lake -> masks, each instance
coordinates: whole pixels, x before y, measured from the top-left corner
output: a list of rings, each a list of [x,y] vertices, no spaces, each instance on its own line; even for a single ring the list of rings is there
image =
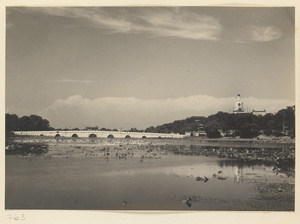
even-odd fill
[[[287,211],[294,210],[294,196],[295,178],[289,170],[274,170],[274,164],[268,160],[262,161],[253,160],[249,161],[233,158],[221,158],[210,153],[218,151],[222,152],[221,148],[209,146],[183,146],[173,145],[113,144],[106,146],[100,144],[58,143],[47,144],[48,150],[45,154],[6,154],[5,203],[6,209],[57,209],[80,210],[200,210],[251,211],[256,210]],[[240,147],[227,149],[236,152],[248,150]],[[279,149],[271,149],[280,154],[283,150]]]

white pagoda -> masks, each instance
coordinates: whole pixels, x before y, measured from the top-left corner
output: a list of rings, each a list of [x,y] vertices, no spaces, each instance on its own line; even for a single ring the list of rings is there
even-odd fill
[[[235,105],[233,111],[233,113],[237,114],[240,113],[245,113],[245,110],[243,106],[243,102],[240,100],[240,94],[237,95],[237,101],[236,99]]]

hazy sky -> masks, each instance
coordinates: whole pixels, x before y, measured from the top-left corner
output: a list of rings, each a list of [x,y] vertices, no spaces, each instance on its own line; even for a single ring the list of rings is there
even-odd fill
[[[49,120],[52,126],[57,128],[72,127],[83,127],[87,125],[98,125],[99,127],[128,129],[132,127],[141,128],[165,123],[195,115],[208,115],[221,111],[228,112],[232,111],[236,95],[240,93],[246,109],[264,109],[272,113],[295,103],[294,19],[294,8],[253,8],[215,7],[134,7],[40,8],[8,7],[6,11],[6,112],[22,115],[37,114]]]

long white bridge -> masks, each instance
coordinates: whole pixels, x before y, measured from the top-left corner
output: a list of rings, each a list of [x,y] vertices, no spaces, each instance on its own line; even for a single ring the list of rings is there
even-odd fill
[[[186,136],[175,133],[159,133],[137,132],[115,131],[111,131],[89,130],[85,130],[63,131],[58,131],[54,130],[56,131],[15,131],[14,133],[15,135],[30,136],[39,136],[60,137],[71,137],[75,138],[79,137],[83,137],[88,138],[86,137],[95,138],[182,138]]]

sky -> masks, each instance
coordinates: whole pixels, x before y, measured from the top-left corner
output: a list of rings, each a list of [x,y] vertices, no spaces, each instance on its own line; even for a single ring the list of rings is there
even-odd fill
[[[237,94],[240,94],[246,110],[265,110],[270,113],[275,113],[279,110],[295,104],[295,15],[293,7],[132,7],[6,7],[6,63],[5,86],[6,98],[5,111],[20,116],[36,114],[50,121],[51,126],[58,128],[71,128],[95,125],[99,127],[123,129],[137,128],[142,129],[187,118],[193,116],[207,116],[221,111],[232,112]]]

